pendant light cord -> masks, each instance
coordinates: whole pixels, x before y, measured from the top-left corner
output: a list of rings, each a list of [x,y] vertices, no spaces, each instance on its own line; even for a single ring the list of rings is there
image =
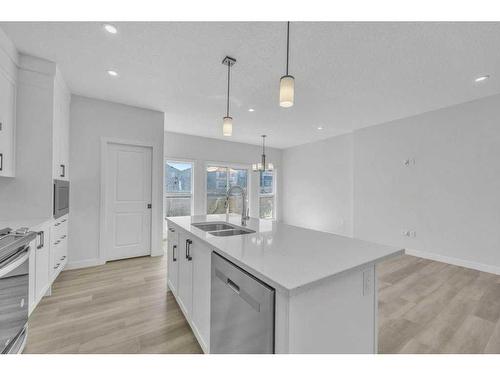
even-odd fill
[[[229,117],[229,105],[230,87],[230,69],[231,65],[229,61],[228,64],[228,79],[227,96],[227,108],[226,117]]]
[[[287,25],[287,51],[286,68],[286,75],[288,75],[289,67],[289,33],[290,23],[288,20]]]

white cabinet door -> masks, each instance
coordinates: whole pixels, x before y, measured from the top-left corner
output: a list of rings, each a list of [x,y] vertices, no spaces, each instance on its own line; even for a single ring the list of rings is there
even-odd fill
[[[13,80],[12,80],[0,69],[0,176],[9,177],[15,177],[15,125],[16,87]]]
[[[175,228],[169,226],[168,239],[168,244],[167,255],[168,259],[167,264],[167,277],[169,282],[169,286],[174,296],[178,296],[178,286],[179,264],[179,259],[178,234]]]
[[[39,228],[36,242],[36,246],[34,246],[33,250],[35,254],[35,303],[38,303],[48,289],[50,281],[50,275],[49,271],[50,263],[50,224],[46,223]]]
[[[29,315],[32,312],[36,304],[36,299],[35,297],[36,293],[35,288],[36,278],[35,274],[36,266],[36,245],[37,241],[33,240],[30,244],[29,263],[29,278],[28,291]]]
[[[191,252],[193,268],[193,272],[192,323],[194,327],[204,344],[206,352],[209,352],[210,326],[210,304],[211,282],[211,250],[204,244],[196,239],[191,246]]]
[[[179,263],[178,288],[178,301],[188,320],[191,316],[192,300],[192,288],[193,266],[192,259],[189,255],[189,250],[191,239],[183,232],[179,234],[179,243],[178,247],[179,251],[178,259]]]
[[[70,102],[70,94],[65,86],[58,77],[56,77],[54,87],[53,129],[53,177],[56,179],[69,180],[69,124]]]

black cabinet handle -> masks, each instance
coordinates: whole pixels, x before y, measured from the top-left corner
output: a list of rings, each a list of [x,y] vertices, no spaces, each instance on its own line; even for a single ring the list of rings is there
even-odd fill
[[[191,262],[192,258],[190,254],[190,245],[192,244],[192,240],[188,239],[186,241],[186,260],[187,258],[189,262],[190,260]]]
[[[39,237],[39,246],[38,244],[37,249],[40,249],[44,247],[44,231],[41,231],[37,233]]]
[[[177,260],[177,258],[175,256],[175,252],[177,248],[177,245],[173,245],[172,258],[173,262],[176,262]]]
[[[60,165],[61,169],[61,172],[60,177],[65,177],[65,165],[63,164]]]
[[[3,169],[3,153],[0,153],[0,171],[4,170]]]

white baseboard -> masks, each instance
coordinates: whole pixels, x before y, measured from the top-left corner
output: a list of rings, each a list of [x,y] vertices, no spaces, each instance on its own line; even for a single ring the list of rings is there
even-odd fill
[[[439,254],[409,249],[405,249],[406,254],[414,256],[432,260],[450,264],[458,266],[476,270],[493,274],[500,275],[500,267],[474,262],[469,261],[458,258],[450,257]]]
[[[70,262],[65,266],[64,270],[68,270],[84,268],[92,267],[102,265],[106,263],[100,259],[89,259],[87,260],[78,261],[74,262]]]

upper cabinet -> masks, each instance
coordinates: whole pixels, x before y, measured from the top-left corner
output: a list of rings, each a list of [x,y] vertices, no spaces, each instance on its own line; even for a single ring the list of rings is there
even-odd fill
[[[53,179],[69,180],[69,129],[70,105],[71,95],[58,69],[56,72],[54,83],[54,101],[53,124]]]
[[[0,176],[5,177],[15,177],[15,155],[16,103],[17,71],[18,54],[14,47],[0,29]]]

